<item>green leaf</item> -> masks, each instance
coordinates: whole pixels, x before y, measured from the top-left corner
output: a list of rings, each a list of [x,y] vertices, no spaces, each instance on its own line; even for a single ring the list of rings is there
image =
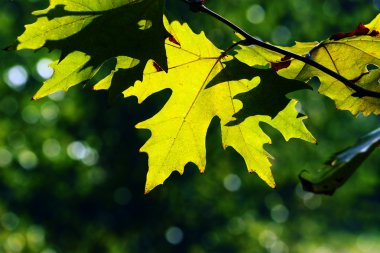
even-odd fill
[[[47,9],[32,13],[37,17],[36,22],[26,26],[26,30],[18,39],[17,50],[26,49],[36,50],[42,47],[46,47],[51,50],[60,49],[62,53],[60,61],[53,64],[54,74],[52,79],[47,81],[34,97],[35,99],[40,98],[58,90],[66,90],[73,86],[86,81],[94,76],[99,70],[103,63],[116,57],[118,64],[114,71],[98,88],[110,87],[114,73],[123,70],[128,74],[130,79],[114,87],[116,91],[120,92],[137,80],[141,80],[144,67],[148,60],[152,59],[159,64],[162,69],[167,70],[167,62],[165,53],[164,42],[168,34],[163,25],[163,16],[164,0],[117,0],[113,1],[91,0],[56,0],[51,2]],[[70,67],[70,63],[76,65]]]
[[[359,25],[356,29],[349,33],[339,33],[320,43],[315,42],[305,43],[297,43],[291,47],[282,47],[282,48],[306,57],[310,57],[315,61],[328,68],[336,72],[361,87],[368,90],[380,92],[380,86],[379,82],[380,76],[380,37],[379,33],[380,29],[380,14],[372,22],[367,25]],[[302,81],[307,82],[313,77],[318,77],[321,83],[319,92],[329,97],[335,101],[338,109],[351,111],[355,115],[361,112],[365,115],[374,114],[380,114],[380,99],[369,97],[358,98],[351,95],[355,92],[332,77],[317,69],[300,61],[285,56],[256,46],[242,46],[242,49],[238,51],[236,58],[250,66],[259,67],[271,67],[277,71],[279,75],[291,79],[296,79]]]
[[[379,128],[360,138],[355,145],[337,153],[330,160],[326,162],[326,166],[317,172],[303,171],[300,175],[300,179],[304,189],[319,194],[324,194],[331,195],[349,179],[362,163],[376,148],[380,147],[380,128]]]
[[[153,61],[148,62],[142,82],[138,82],[124,92],[125,97],[136,96],[140,104],[149,96],[165,89],[171,89],[172,93],[170,98],[161,110],[151,118],[138,124],[137,128],[150,129],[151,137],[140,150],[149,154],[149,169],[145,191],[148,192],[165,181],[174,170],[182,174],[186,164],[192,162],[203,172],[206,166],[206,149],[205,145],[206,133],[211,121],[215,117],[220,118],[223,148],[232,147],[244,158],[248,171],[256,173],[273,188],[275,184],[270,168],[269,154],[264,150],[263,145],[271,142],[270,138],[264,133],[259,124],[263,122],[267,123],[280,131],[286,139],[299,138],[309,141],[315,141],[304,125],[303,120],[307,117],[299,117],[295,106],[297,102],[291,99],[273,118],[267,115],[258,115],[246,117],[243,121],[232,125],[227,124],[236,120],[234,116],[243,106],[242,102],[233,98],[239,94],[244,93],[261,86],[259,75],[248,79],[241,79],[233,63],[234,59],[230,56],[226,56],[207,39],[204,34],[194,34],[186,24],[182,25],[177,22],[173,22],[169,31],[174,37],[166,40],[166,47],[169,69],[167,73],[158,69]]]

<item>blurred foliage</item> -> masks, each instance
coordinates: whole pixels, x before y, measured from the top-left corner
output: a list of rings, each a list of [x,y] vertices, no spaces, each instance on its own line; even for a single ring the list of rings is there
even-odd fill
[[[87,87],[74,89],[65,94],[61,93],[33,102],[30,99],[48,73],[44,59],[54,59],[57,52],[48,55],[45,49],[37,53],[0,51],[0,252],[40,252],[44,253],[67,252],[185,252],[193,253],[214,252],[328,253],[332,252],[365,253],[374,252],[380,247],[379,236],[380,217],[375,210],[380,210],[379,197],[380,184],[379,151],[374,152],[343,188],[338,190],[333,197],[323,197],[303,192],[298,182],[298,173],[303,169],[316,169],[334,152],[351,144],[360,136],[378,127],[379,117],[353,117],[348,112],[336,111],[332,102],[312,91],[295,92],[291,96],[301,100],[305,113],[311,118],[306,123],[319,142],[318,146],[295,140],[286,144],[280,134],[268,126],[267,130],[274,139],[274,145],[267,148],[276,158],[273,169],[278,186],[275,190],[269,188],[254,175],[248,174],[240,157],[231,150],[223,151],[219,142],[218,121],[214,121],[207,138],[208,162],[205,175],[200,175],[193,165],[188,165],[183,176],[174,173],[165,185],[144,196],[143,191],[147,165],[147,156],[137,152],[149,135],[147,131],[134,130],[134,124],[155,114],[169,94],[165,92],[154,96],[139,107],[133,98],[109,105],[106,93],[93,92]],[[318,40],[338,31],[350,31],[360,22],[366,23],[373,18],[380,8],[380,1],[329,0],[241,1],[234,0],[224,1],[208,0],[208,6],[240,25],[253,34],[273,43],[288,44],[293,40],[303,41]],[[0,0],[0,44],[2,48],[12,43],[21,32],[25,23],[30,23],[30,11],[47,7],[47,0]],[[201,14],[189,13],[181,1],[168,1],[169,17],[188,21],[199,30],[203,29],[219,46],[228,46],[233,35],[229,29]],[[246,17],[259,12],[262,20]]]

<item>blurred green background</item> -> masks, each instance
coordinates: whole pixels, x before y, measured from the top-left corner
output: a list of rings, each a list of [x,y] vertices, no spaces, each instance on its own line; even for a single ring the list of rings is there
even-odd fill
[[[347,112],[336,111],[334,103],[312,91],[298,92],[292,95],[300,100],[309,119],[306,124],[320,143],[315,145],[295,140],[286,143],[278,132],[268,129],[275,143],[266,149],[275,157],[273,171],[278,187],[272,190],[255,175],[248,173],[241,158],[233,150],[222,151],[217,120],[213,122],[207,138],[208,166],[202,176],[193,165],[188,165],[183,176],[174,173],[167,182],[147,195],[143,195],[148,156],[137,151],[149,136],[149,132],[133,129],[136,123],[153,115],[164,102],[159,100],[168,94],[154,96],[139,107],[135,99],[128,99],[109,106],[106,93],[92,91],[87,87],[76,87],[65,93],[58,93],[37,101],[31,101],[32,96],[52,71],[46,65],[59,54],[41,50],[36,53],[30,51],[14,52],[0,51],[0,252],[32,252],[49,253],[72,252],[149,252],[230,253],[236,252],[253,253],[315,253],[372,253],[380,249],[380,165],[379,151],[375,152],[343,187],[331,197],[319,196],[304,192],[298,181],[298,174],[302,169],[315,170],[333,153],[354,143],[356,139],[379,126],[379,117],[354,117]],[[323,39],[336,32],[353,30],[359,22],[368,23],[380,10],[380,0],[286,0],[282,1],[208,0],[208,6],[263,40],[282,45],[289,45],[293,41],[310,41]],[[33,22],[30,11],[47,7],[48,0],[0,0],[0,48],[13,44],[25,24]],[[168,0],[168,17],[191,23],[195,31],[205,30],[207,36],[222,48],[230,45],[233,38],[231,29],[201,14],[190,13],[180,0]]]

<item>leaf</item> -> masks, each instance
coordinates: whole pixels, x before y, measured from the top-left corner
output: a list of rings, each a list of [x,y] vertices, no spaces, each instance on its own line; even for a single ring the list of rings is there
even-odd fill
[[[53,64],[54,73],[53,78],[45,82],[43,86],[33,98],[37,99],[59,90],[66,90],[73,86],[86,81],[93,77],[99,70],[104,62],[115,57],[118,63],[116,69],[96,88],[110,88],[115,72],[126,72],[129,78],[114,88],[116,92],[120,92],[137,80],[141,80],[144,67],[148,60],[152,59],[160,65],[163,69],[167,71],[167,62],[165,53],[164,42],[168,34],[163,25],[163,16],[164,0],[116,0],[112,1],[90,0],[51,0],[48,9],[32,12],[37,18],[35,23],[26,26],[26,30],[18,39],[17,50],[26,49],[36,50],[42,47],[46,47],[51,50],[58,49],[62,51],[61,59]]]
[[[106,90],[110,89],[112,81],[114,78],[117,72],[121,69],[129,69],[134,67],[139,64],[139,61],[135,59],[127,57],[123,57],[121,56],[116,58],[116,65],[114,69],[105,77],[101,80],[95,85],[93,86],[94,90]]]
[[[246,117],[257,115],[266,115],[274,117],[289,104],[289,98],[286,97],[288,93],[303,89],[310,89],[308,85],[299,81],[286,79],[280,76],[274,71],[271,69],[259,69],[250,67],[239,61],[234,60],[225,63],[226,67],[207,85],[210,87],[218,83],[239,79],[251,79],[256,76],[260,76],[261,82],[265,84],[252,89],[247,92],[236,95],[234,98],[238,99],[243,102],[244,107],[233,116],[236,117],[236,121],[228,123],[230,125],[244,121]]]
[[[303,186],[304,190],[313,192],[319,194],[324,194],[331,195],[348,180],[363,162],[376,148],[380,147],[380,128],[379,128],[360,138],[355,145],[337,153],[330,160],[326,162],[326,167],[317,172],[303,171],[300,175],[300,179]]]
[[[315,61],[336,72],[364,89],[380,92],[380,72],[379,68],[380,64],[380,36],[378,31],[380,31],[380,14],[370,24],[366,25],[360,24],[354,31],[347,33],[339,33],[320,43],[315,42],[305,43],[297,43],[291,47],[282,47],[282,48],[306,57],[310,57]],[[355,115],[361,112],[365,115],[374,114],[380,114],[380,99],[369,97],[358,98],[351,95],[355,92],[332,77],[317,69],[295,59],[255,46],[240,46],[243,48],[238,51],[236,58],[250,66],[272,67],[280,75],[286,78],[307,82],[314,76],[318,77],[321,83],[319,92],[329,97],[335,101],[338,109],[351,111],[351,113]]]
[[[236,68],[229,69],[229,65],[234,59],[230,56],[226,56],[207,39],[204,34],[194,34],[186,24],[182,25],[174,21],[168,29],[173,37],[166,40],[166,48],[169,69],[167,73],[160,70],[152,60],[147,64],[142,82],[138,81],[124,92],[125,97],[136,96],[140,104],[149,96],[165,89],[170,89],[172,93],[170,98],[161,110],[151,118],[138,124],[137,128],[150,129],[151,137],[140,150],[149,155],[149,168],[145,191],[148,192],[165,181],[174,170],[182,174],[187,163],[192,162],[203,172],[206,166],[206,150],[205,143],[206,133],[211,121],[215,117],[220,118],[223,148],[232,147],[244,158],[249,172],[256,172],[269,186],[274,187],[275,183],[270,170],[269,154],[264,150],[263,145],[271,142],[270,138],[264,133],[259,124],[265,122],[278,129],[287,139],[294,138],[300,138],[310,141],[315,141],[303,124],[305,117],[297,118],[298,114],[295,108],[297,102],[292,100],[273,118],[266,115],[258,115],[247,117],[243,122],[229,126],[229,122],[236,120],[234,116],[242,107],[242,102],[233,98],[238,94],[250,91],[261,85],[259,75],[249,79],[235,79]],[[220,76],[222,72],[224,76]]]

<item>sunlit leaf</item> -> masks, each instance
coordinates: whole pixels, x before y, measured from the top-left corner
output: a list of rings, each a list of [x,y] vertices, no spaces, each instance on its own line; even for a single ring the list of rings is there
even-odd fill
[[[66,90],[93,77],[99,70],[103,63],[112,58],[116,58],[118,62],[116,69],[96,88],[109,88],[116,72],[126,72],[129,79],[118,83],[110,88],[119,93],[137,80],[141,80],[144,67],[148,60],[152,59],[156,62],[166,71],[167,63],[165,54],[164,41],[168,34],[164,27],[162,18],[163,16],[164,0],[118,0],[112,1],[90,0],[51,0],[48,9],[33,12],[37,18],[36,22],[26,26],[26,30],[18,39],[16,49],[31,49],[36,50],[42,47],[46,47],[51,50],[59,49],[62,53],[60,61],[53,64],[54,74],[52,79],[47,81],[33,98],[37,99],[59,90]],[[76,66],[70,67],[68,63],[72,63]]]
[[[380,14],[372,22],[367,25],[360,24],[356,29],[348,33],[339,33],[320,43],[315,42],[307,43],[297,43],[291,47],[284,47],[282,48],[306,57],[310,57],[315,61],[332,70],[361,87],[368,90],[380,92],[380,72],[379,68],[380,64],[380,36],[378,31],[380,31]],[[361,112],[365,115],[374,114],[380,114],[380,98],[364,97],[360,98],[352,96],[354,91],[332,77],[317,69],[292,58],[255,46],[242,46],[242,50],[238,50],[237,58],[250,66],[260,67],[271,67],[277,71],[279,75],[289,78],[307,82],[314,76],[318,77],[321,83],[319,92],[329,97],[335,101],[338,109],[351,111],[355,115]]]
[[[233,125],[227,124],[237,120],[234,116],[243,107],[242,102],[233,98],[238,94],[246,92],[266,84],[260,83],[260,76],[254,76],[249,79],[240,79],[235,67],[230,66],[231,62],[236,61],[230,56],[222,57],[222,52],[211,43],[203,34],[194,34],[186,24],[182,25],[175,21],[169,30],[173,37],[167,40],[166,47],[169,69],[167,73],[158,68],[154,61],[148,62],[142,82],[138,82],[124,92],[125,97],[136,96],[140,104],[149,96],[165,89],[170,89],[172,93],[170,98],[161,110],[151,118],[138,124],[137,128],[150,129],[151,137],[140,150],[148,154],[149,160],[149,171],[147,177],[146,192],[163,183],[174,170],[182,174],[186,164],[192,162],[203,172],[206,166],[206,149],[205,145],[206,133],[212,119],[217,116],[220,120],[223,148],[232,147],[243,157],[249,171],[256,173],[273,188],[275,183],[270,170],[269,154],[264,150],[263,145],[271,142],[270,138],[264,133],[259,124],[265,122],[277,129],[283,134],[286,139],[299,138],[309,141],[315,141],[303,124],[304,117],[298,117],[298,113],[295,107],[296,101],[292,100],[280,111],[273,118],[265,114],[246,117],[243,121]]]

